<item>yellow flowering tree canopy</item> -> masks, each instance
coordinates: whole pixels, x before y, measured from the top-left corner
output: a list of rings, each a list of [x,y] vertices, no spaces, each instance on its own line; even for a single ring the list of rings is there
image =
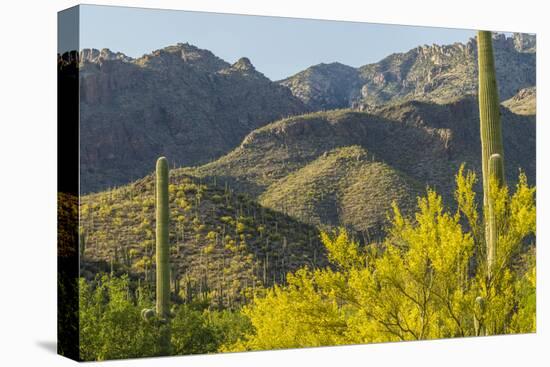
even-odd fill
[[[251,319],[252,331],[235,343],[225,346],[224,350],[252,350],[442,338],[535,331],[535,254],[534,247],[536,222],[535,189],[529,186],[524,174],[520,174],[519,181],[513,193],[506,187],[499,188],[495,183],[492,191],[498,232],[496,259],[492,276],[488,278],[482,217],[474,188],[477,178],[473,172],[466,172],[462,166],[456,177],[455,210],[446,209],[440,196],[429,188],[425,197],[419,198],[417,212],[412,218],[405,217],[395,204],[386,239],[379,243],[360,245],[346,229],[342,228],[332,233],[322,233],[322,239],[332,265],[322,269],[303,268],[287,277],[287,285],[274,287],[245,307],[243,312]]]

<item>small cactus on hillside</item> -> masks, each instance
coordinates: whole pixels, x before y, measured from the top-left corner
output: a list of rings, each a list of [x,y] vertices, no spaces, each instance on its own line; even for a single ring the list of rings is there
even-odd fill
[[[79,247],[80,257],[83,258],[85,254],[86,244],[86,234],[85,230],[81,227],[79,230]]]

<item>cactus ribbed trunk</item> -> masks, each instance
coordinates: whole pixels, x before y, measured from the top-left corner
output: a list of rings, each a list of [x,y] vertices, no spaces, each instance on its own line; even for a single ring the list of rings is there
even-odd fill
[[[169,322],[170,314],[169,306],[170,296],[170,280],[169,257],[169,212],[168,179],[169,175],[167,158],[162,157],[157,160],[156,169],[156,276],[156,311],[157,315],[162,322],[160,333],[160,353],[167,356],[170,352],[170,326]]]
[[[478,49],[479,99],[480,127],[482,158],[482,168],[484,199],[485,226],[486,232],[487,272],[490,280],[496,249],[496,226],[495,219],[492,214],[493,210],[490,206],[490,165],[493,176],[495,175],[500,185],[504,185],[504,158],[501,123],[500,118],[500,106],[497,85],[491,31],[478,31],[477,42]],[[494,155],[498,157],[489,162]]]
[[[494,205],[494,194],[496,193],[489,192],[489,196],[487,210],[487,227],[488,232],[487,237],[487,252],[488,274],[490,280],[492,277],[494,264],[496,259],[497,251],[498,231]],[[504,181],[502,159],[499,154],[494,154],[489,158],[488,173],[491,180],[496,180],[497,187],[500,187]],[[491,188],[495,187],[493,184],[488,187]]]

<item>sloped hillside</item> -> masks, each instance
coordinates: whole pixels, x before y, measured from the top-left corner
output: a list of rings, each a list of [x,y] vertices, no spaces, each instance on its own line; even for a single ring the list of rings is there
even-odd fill
[[[182,175],[171,175],[169,188],[171,217],[170,234],[173,291],[184,300],[208,299],[210,304],[231,307],[245,301],[254,287],[284,282],[286,273],[306,265],[312,268],[326,265],[325,253],[319,241],[318,229],[277,212],[260,206],[243,195],[234,193],[228,188],[220,187],[215,180],[203,181]],[[81,202],[81,229],[85,243],[81,264],[82,276],[91,277],[100,271],[130,274],[144,284],[153,284],[155,257],[154,233],[155,229],[154,179],[151,175],[136,182],[110,191],[83,196]]]
[[[199,167],[180,169],[178,174],[186,173],[202,177],[214,177],[239,191],[248,193],[267,206],[281,210],[303,220],[310,215],[313,223],[333,224],[341,221],[362,232],[375,231],[386,219],[386,209],[393,200],[405,207],[410,206],[410,200],[427,186],[434,188],[447,199],[451,198],[454,187],[454,178],[462,162],[479,173],[480,139],[477,101],[471,97],[445,105],[414,101],[391,104],[375,109],[370,113],[342,110],[313,113],[281,120],[256,130],[249,134],[238,148],[216,161]],[[502,107],[503,131],[506,148],[506,170],[510,184],[516,182],[519,168],[523,169],[532,181],[535,176],[535,117],[517,115]]]
[[[359,231],[366,236],[363,240],[367,243],[383,231],[386,216],[391,210],[392,201],[396,203],[407,214],[416,206],[416,197],[424,192],[423,186],[384,163],[377,161],[362,148],[357,145],[335,149],[325,153],[310,163],[272,184],[259,198],[260,203],[297,218],[305,222],[334,227],[343,225]]]

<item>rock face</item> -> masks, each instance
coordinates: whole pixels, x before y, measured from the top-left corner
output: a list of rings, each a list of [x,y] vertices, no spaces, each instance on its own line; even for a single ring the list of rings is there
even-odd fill
[[[285,116],[299,114],[307,111],[306,106],[285,87],[272,82],[260,73],[256,71],[248,59],[243,58],[232,66],[211,53],[188,44],[178,44],[151,53],[137,59],[107,50],[82,50],[80,54],[81,189],[83,193],[95,191],[134,180],[151,172],[156,158],[164,154],[177,166],[201,164],[221,156],[237,146],[245,135],[254,129]]]
[[[280,82],[291,89],[293,94],[313,109],[324,109],[353,107],[365,110],[384,103],[412,99],[445,103],[461,98],[466,95],[477,93],[477,48],[475,38],[464,44],[421,46],[404,53],[393,54],[376,63],[366,65],[356,69],[341,64],[317,65]],[[519,89],[535,85],[536,40],[534,35],[516,33],[508,38],[503,34],[494,34],[494,44],[497,74],[501,99],[507,99],[514,95]]]

